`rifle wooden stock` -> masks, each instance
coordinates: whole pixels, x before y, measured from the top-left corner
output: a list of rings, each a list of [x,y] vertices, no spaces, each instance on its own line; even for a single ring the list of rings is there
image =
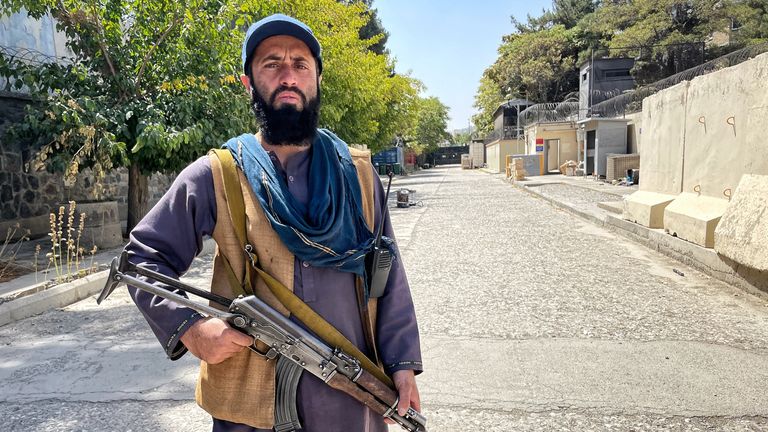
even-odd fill
[[[370,408],[375,412],[383,416],[387,412],[389,408],[380,402],[374,395],[360,387],[346,377],[338,373],[326,382],[328,385],[337,390],[344,392]]]
[[[361,376],[356,381],[356,383],[378,397],[381,401],[389,407],[394,406],[398,399],[397,393],[388,386],[363,369]]]

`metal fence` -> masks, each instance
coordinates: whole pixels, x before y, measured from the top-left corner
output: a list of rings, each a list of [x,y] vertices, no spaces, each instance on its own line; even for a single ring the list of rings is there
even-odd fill
[[[686,70],[655,82],[624,93],[599,103],[592,106],[588,115],[592,117],[621,117],[628,114],[642,111],[642,100],[647,97],[681,82],[690,80],[696,77],[708,74],[746,61],[768,51],[768,42],[743,48],[700,65]]]

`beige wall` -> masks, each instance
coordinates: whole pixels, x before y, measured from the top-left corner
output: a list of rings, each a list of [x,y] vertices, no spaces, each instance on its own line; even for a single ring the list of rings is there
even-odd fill
[[[525,141],[521,140],[504,140],[500,141],[496,141],[487,145],[486,146],[486,153],[488,169],[497,172],[503,173],[506,169],[506,156],[516,154],[524,154]]]
[[[500,172],[499,170],[500,164],[498,155],[500,151],[498,141],[491,144],[486,145],[486,155],[487,161],[486,161],[488,169],[495,172]]]
[[[677,197],[664,210],[663,222],[664,230],[707,248],[715,244],[714,231],[729,204],[729,197],[745,174],[768,175],[768,84],[768,52],[741,64],[695,78],[664,90],[644,100],[642,121],[640,193],[670,194]],[[746,241],[745,247],[760,247],[759,243],[741,236],[738,241]],[[660,196],[654,201],[662,205],[666,197]],[[633,221],[632,211],[626,211],[624,216]],[[750,265],[747,259],[740,263]],[[737,204],[738,196],[731,204]]]
[[[700,191],[701,195],[724,199],[724,191],[734,191],[743,174],[768,175],[768,169],[768,58],[768,52],[741,64],[695,78],[689,82],[684,82],[644,99],[642,117],[642,132],[640,136],[641,158],[641,190],[671,194]]]
[[[578,150],[576,130],[577,126],[573,123],[542,123],[535,124],[526,129],[526,154],[535,154],[543,152],[536,152],[536,139],[551,140],[560,140],[560,163],[570,160],[577,161]],[[555,169],[557,154],[549,154],[550,168]]]
[[[639,190],[675,195],[682,191],[683,157],[685,138],[685,115],[687,92],[690,83],[686,81],[643,99],[642,119],[643,131],[641,135],[640,170],[641,178]]]
[[[685,149],[683,183],[683,190],[691,193],[698,185],[703,195],[724,199],[724,190],[734,192],[743,174],[768,174],[768,85],[768,54],[763,54],[753,60],[691,80],[689,88],[686,108]]]
[[[641,112],[626,115],[625,118],[630,121],[627,125],[627,144],[629,153],[640,153],[640,136],[642,132],[642,119],[643,113]]]

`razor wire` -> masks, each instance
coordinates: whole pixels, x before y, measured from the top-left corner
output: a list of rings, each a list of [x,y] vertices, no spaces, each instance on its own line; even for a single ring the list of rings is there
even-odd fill
[[[609,118],[614,117],[621,117],[625,115],[642,111],[643,99],[665,89],[685,81],[689,81],[696,77],[708,74],[746,61],[768,51],[768,43],[764,43],[746,47],[717,58],[698,66],[694,67],[647,85],[639,87],[593,105],[588,116]],[[597,98],[604,95],[593,92],[593,97]]]
[[[49,55],[33,49],[20,47],[14,47],[0,46],[0,56],[4,57],[9,62],[20,61],[31,65],[38,66],[46,63],[57,62],[67,62],[71,60],[66,57],[62,57],[53,55]]]
[[[33,66],[41,66],[45,64],[54,63],[65,64],[70,63],[74,60],[68,57],[51,55],[43,53],[34,49],[19,47],[0,46],[0,67],[0,85],[0,90],[13,92],[14,93],[25,94],[29,92],[29,88],[25,85],[18,89],[13,88],[17,78],[13,75],[12,70],[14,64],[22,63]]]
[[[574,121],[578,120],[579,108],[579,101],[567,101],[556,103],[541,103],[533,105],[521,112],[520,117],[520,122],[521,126],[526,127],[531,124],[536,123],[544,123]]]

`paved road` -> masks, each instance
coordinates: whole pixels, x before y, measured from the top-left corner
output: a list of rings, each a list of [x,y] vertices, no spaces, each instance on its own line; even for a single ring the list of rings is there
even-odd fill
[[[431,431],[682,430],[768,430],[768,302],[742,292],[575,217],[504,182],[499,176],[452,167],[431,169],[399,180],[392,187],[415,189],[411,199],[421,205],[391,211],[419,315],[426,369],[419,382]],[[196,363],[191,357],[169,363],[122,289],[99,308],[92,299],[0,328],[0,417],[5,431],[209,431],[210,419],[191,403]],[[205,284],[205,258],[188,277],[191,283]]]

